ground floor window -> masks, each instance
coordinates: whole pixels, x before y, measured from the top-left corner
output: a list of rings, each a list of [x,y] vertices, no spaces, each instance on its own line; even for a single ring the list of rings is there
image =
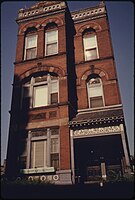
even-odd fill
[[[32,141],[31,144],[31,166],[32,168],[45,167],[47,166],[46,157],[46,149],[47,143],[46,145],[47,141],[45,140],[40,140],[38,141]]]
[[[57,171],[59,167],[59,129],[57,128],[49,128],[47,129],[37,129],[29,131],[29,138],[27,144],[27,150],[28,148],[27,155],[28,157],[27,162],[27,168],[39,168],[54,167]]]

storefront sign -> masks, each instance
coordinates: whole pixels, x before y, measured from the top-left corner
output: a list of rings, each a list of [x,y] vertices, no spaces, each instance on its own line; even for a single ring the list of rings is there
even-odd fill
[[[54,172],[54,170],[55,172],[54,167],[48,167],[44,168],[33,168],[27,169],[23,169],[19,170],[22,172],[20,173],[27,174],[40,173],[45,173]]]
[[[122,131],[123,129],[124,128],[120,125],[121,126],[113,126],[105,127],[97,128],[87,129],[75,130],[73,134],[74,137],[84,136],[93,135],[103,134],[112,133],[117,133]]]

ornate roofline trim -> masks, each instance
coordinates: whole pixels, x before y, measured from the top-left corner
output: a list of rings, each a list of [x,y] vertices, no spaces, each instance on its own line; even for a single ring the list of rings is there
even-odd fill
[[[51,12],[60,11],[66,8],[67,5],[66,4],[64,1],[55,1],[55,3],[52,1],[48,2],[44,1],[42,2],[40,2],[34,5],[27,9],[20,9],[18,13],[18,17],[16,21],[19,23],[20,22],[26,19],[28,20],[29,18],[33,17],[35,17],[33,18],[38,17],[42,14],[46,14]]]
[[[79,10],[78,10],[71,12],[72,18],[75,22],[77,22],[81,20],[88,19],[95,17],[96,18],[98,16],[104,16],[102,15],[106,16],[106,12],[105,5],[99,5],[99,6],[87,8]]]
[[[92,125],[100,125],[98,124],[103,125],[105,124],[110,125],[108,124],[123,123],[124,121],[124,116],[117,116],[115,117],[101,118],[90,120],[75,121],[71,121],[68,123],[69,127],[75,128],[80,127]]]

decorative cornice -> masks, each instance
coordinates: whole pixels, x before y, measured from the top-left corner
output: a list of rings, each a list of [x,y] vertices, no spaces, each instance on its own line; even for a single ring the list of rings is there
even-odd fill
[[[69,126],[72,127],[82,126],[89,125],[106,124],[110,124],[118,122],[123,122],[124,120],[123,111],[122,106],[118,105],[118,108],[117,105],[114,107],[109,106],[105,108],[105,107],[101,109],[99,107],[99,110],[92,110],[94,111],[87,109],[85,111],[79,112],[78,113],[76,117],[69,122]]]
[[[23,8],[19,10],[17,20],[16,20],[18,23],[45,16],[54,14],[55,13],[59,13],[59,12],[64,10],[67,6],[67,3],[64,1],[41,1],[30,7],[31,8],[23,9]],[[88,8],[76,11],[71,12],[72,20],[73,18],[74,23],[76,23],[87,20],[91,18],[92,19],[101,17],[106,15],[106,9],[104,3],[100,3],[99,6],[93,7]]]
[[[42,1],[44,2],[40,2],[34,5],[27,9],[20,9],[18,13],[18,17],[16,21],[19,22],[26,21],[26,19],[28,20],[32,18],[36,18],[40,16],[42,14],[51,13],[53,11],[59,11],[65,8],[66,8],[66,3],[63,1],[49,1],[51,2],[47,1]]]
[[[104,6],[102,7],[98,6],[98,7],[83,9],[78,11],[72,12],[71,11],[72,18],[74,21],[74,22],[86,19],[95,17],[98,16],[96,17],[102,16],[106,14],[106,11]]]
[[[97,125],[101,124],[100,125],[106,124],[110,124],[114,123],[113,124],[117,122],[122,122],[124,121],[124,117],[122,116],[118,116],[120,117],[111,117],[103,118],[93,119],[89,120],[91,119],[79,121],[72,121],[74,122],[70,121],[69,123],[69,127],[73,127],[71,128],[85,126],[93,125]]]

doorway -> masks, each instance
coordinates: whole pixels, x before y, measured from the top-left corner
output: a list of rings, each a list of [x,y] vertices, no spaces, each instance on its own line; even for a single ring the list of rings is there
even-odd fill
[[[109,174],[109,169],[114,170],[121,174],[122,169],[121,168],[121,160],[123,156],[123,150],[120,135],[113,135],[109,136],[91,137],[79,138],[75,138],[74,141],[74,154],[75,170],[75,174],[76,182],[94,181],[98,181],[102,179],[100,178],[107,177]]]

